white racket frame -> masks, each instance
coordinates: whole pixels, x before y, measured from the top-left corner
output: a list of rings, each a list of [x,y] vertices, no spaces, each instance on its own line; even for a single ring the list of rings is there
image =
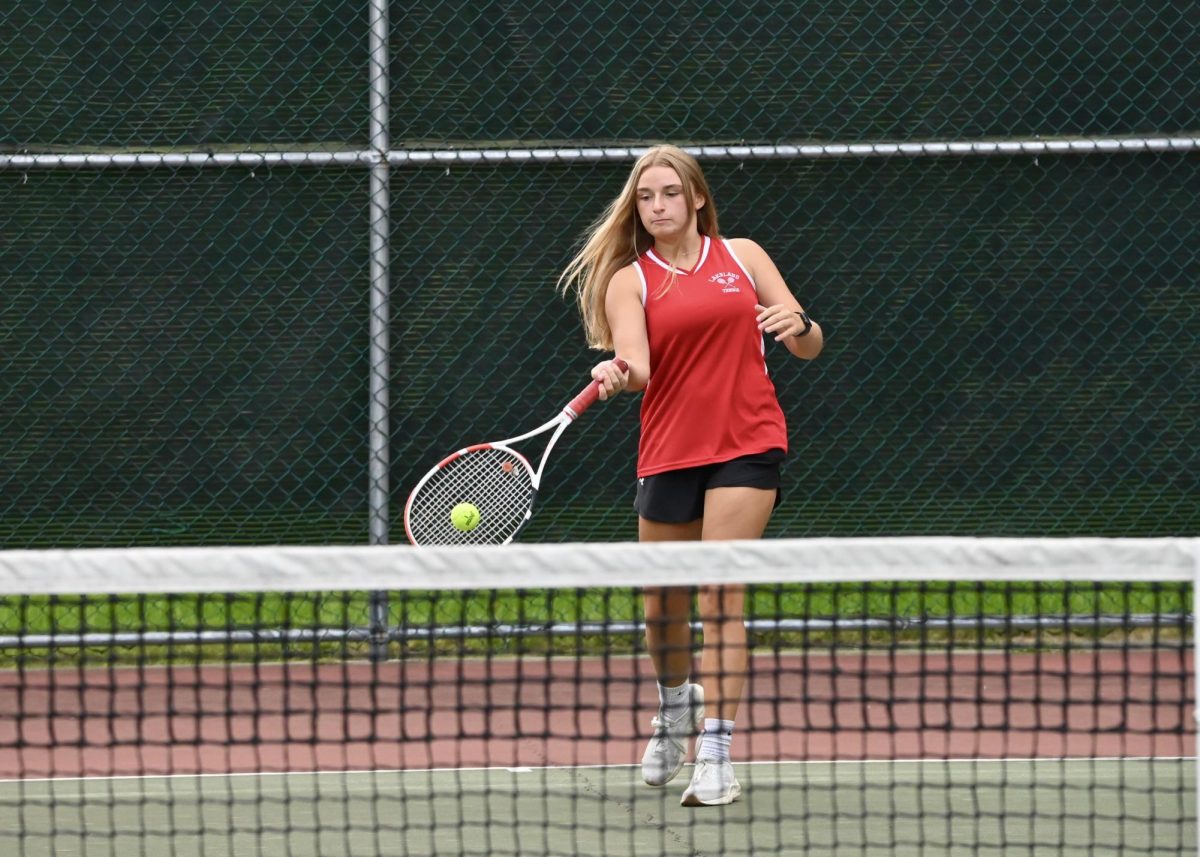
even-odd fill
[[[532,491],[521,523],[502,544],[509,544],[517,537],[531,518],[545,468],[551,452],[564,431],[599,399],[600,381],[593,380],[570,401],[555,417],[533,430],[504,440],[471,445],[463,448],[446,457],[427,472],[415,486],[406,500],[403,517],[406,536],[413,545],[419,545],[413,535],[410,523],[410,513],[414,499],[425,485],[440,471],[452,462],[466,454],[486,449],[499,449],[511,454],[525,467],[530,477]],[[526,456],[511,446],[552,430],[554,430],[543,451],[536,472]],[[628,371],[628,364],[618,357],[614,361],[622,372]]]

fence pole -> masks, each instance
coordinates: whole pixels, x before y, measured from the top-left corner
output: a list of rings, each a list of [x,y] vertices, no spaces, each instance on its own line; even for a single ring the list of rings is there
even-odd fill
[[[390,519],[390,413],[389,390],[390,371],[389,352],[390,303],[389,297],[390,238],[389,151],[388,0],[370,0],[369,83],[370,114],[369,133],[370,162],[369,205],[370,296],[369,303],[370,372],[369,395],[369,542],[373,545],[385,545],[389,542]],[[374,661],[385,660],[388,652],[388,605],[386,592],[374,591],[369,598],[370,657]]]

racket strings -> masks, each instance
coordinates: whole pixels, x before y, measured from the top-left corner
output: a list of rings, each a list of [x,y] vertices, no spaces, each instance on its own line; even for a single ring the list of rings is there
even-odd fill
[[[507,449],[483,448],[464,453],[437,471],[414,493],[408,514],[408,526],[416,544],[441,545],[500,544],[511,539],[527,518],[535,493],[532,473],[527,463],[515,453]],[[460,530],[452,524],[451,511],[457,504],[473,503],[479,510],[479,525],[468,531]]]

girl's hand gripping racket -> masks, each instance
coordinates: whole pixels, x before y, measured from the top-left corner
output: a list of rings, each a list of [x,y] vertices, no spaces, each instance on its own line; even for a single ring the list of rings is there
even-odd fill
[[[450,545],[507,544],[515,538],[530,518],[547,460],[556,442],[568,426],[598,400],[600,383],[593,380],[551,420],[532,431],[502,441],[469,446],[450,455],[433,467],[418,483],[409,496],[404,511],[404,525],[409,540],[415,545]],[[535,472],[528,460],[509,445],[553,431]],[[618,358],[613,361],[622,372],[628,371],[628,363]]]

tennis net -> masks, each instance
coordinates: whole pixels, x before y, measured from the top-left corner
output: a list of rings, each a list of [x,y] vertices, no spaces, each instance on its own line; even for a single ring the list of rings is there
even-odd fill
[[[1200,539],[861,538],[657,545],[597,544],[435,548],[263,547],[0,552],[0,854],[21,857],[169,854],[184,857],[394,855],[790,854],[815,855],[1197,855],[1193,595]],[[690,656],[708,693],[727,658],[705,670],[701,645],[717,621],[704,587],[746,585],[745,614],[748,654],[730,754],[741,797],[723,806],[680,806],[694,757],[665,788],[646,786],[640,762],[660,704],[643,631],[645,587],[696,587]]]

